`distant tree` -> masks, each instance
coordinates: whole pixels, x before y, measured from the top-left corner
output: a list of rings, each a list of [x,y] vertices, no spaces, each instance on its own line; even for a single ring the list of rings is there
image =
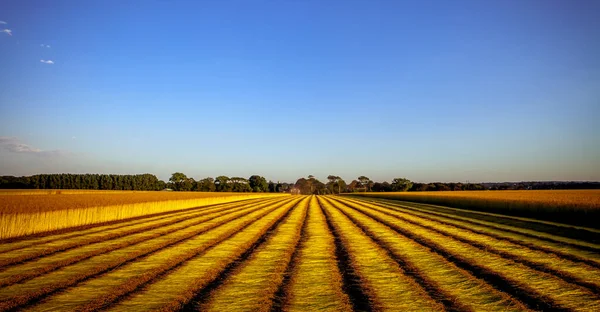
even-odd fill
[[[173,190],[177,191],[181,190],[181,188],[184,182],[188,180],[187,176],[184,174],[180,172],[174,172],[169,180],[169,182],[171,182],[173,186]]]
[[[220,176],[216,177],[214,182],[215,186],[217,192],[231,192],[231,185],[229,182],[229,177],[225,176]]]
[[[252,190],[249,184],[247,179],[240,177],[232,177],[228,180],[231,184],[231,191],[236,192],[252,192]]]
[[[391,184],[386,181],[382,182],[375,182],[372,187],[372,191],[375,192],[388,192],[392,191],[392,187]]]
[[[394,179],[393,179],[391,184],[392,188],[393,191],[398,192],[405,192],[412,188],[413,184],[411,181],[405,178],[396,178]]]
[[[312,188],[311,184],[308,180],[304,178],[301,178],[297,180],[294,186],[294,188],[298,190],[300,193],[301,194],[307,195],[312,194]]]
[[[356,180],[354,180],[347,186],[347,190],[350,192],[355,192],[360,186],[360,182]]]
[[[344,190],[346,189],[346,184],[344,180],[341,177],[333,175],[330,175],[326,178],[328,179],[327,188],[329,189],[330,193],[335,193],[339,194],[340,193]]]
[[[204,192],[214,192],[216,189],[214,181],[214,179],[210,177],[207,177],[196,182],[195,190],[197,191]]]
[[[329,192],[325,184],[315,179],[312,184],[313,189],[313,193],[311,194],[321,195],[328,194]]]
[[[249,185],[253,192],[268,192],[269,190],[269,184],[264,177],[257,175],[252,175],[248,180]]]
[[[360,176],[359,178],[358,176],[358,181],[359,181],[361,186],[364,187],[370,191],[371,191],[371,186],[372,188],[373,181],[368,178],[369,177],[364,176]]]

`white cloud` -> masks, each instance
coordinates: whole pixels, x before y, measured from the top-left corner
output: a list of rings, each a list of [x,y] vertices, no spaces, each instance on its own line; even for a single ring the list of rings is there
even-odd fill
[[[42,60],[44,59],[40,60],[40,62],[47,64],[54,64],[54,61],[50,60]]]
[[[47,151],[39,149],[23,143],[17,138],[13,137],[0,136],[0,147],[7,151],[12,153],[29,154],[35,155],[44,156],[60,155],[64,153],[59,150],[55,150]]]
[[[3,21],[0,20],[0,24],[7,24],[7,22]]]
[[[0,31],[9,35],[12,36],[12,30],[8,29],[2,29],[4,30]]]
[[[40,44],[41,47],[49,48],[52,46],[44,44]]]

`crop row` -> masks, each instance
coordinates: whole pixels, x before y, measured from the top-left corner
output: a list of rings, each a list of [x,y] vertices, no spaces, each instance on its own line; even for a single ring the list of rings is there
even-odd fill
[[[600,259],[595,242],[527,229],[518,222],[512,224],[498,215],[498,220],[456,213],[451,209],[431,210],[426,206],[392,202],[378,199],[365,199],[331,196],[293,196],[250,200],[203,207],[45,236],[25,238],[2,245],[0,249],[0,309],[76,311],[104,310],[123,311],[139,310],[262,311],[353,311],[389,311],[408,310],[431,311],[504,311],[554,310],[592,311],[600,310]]]

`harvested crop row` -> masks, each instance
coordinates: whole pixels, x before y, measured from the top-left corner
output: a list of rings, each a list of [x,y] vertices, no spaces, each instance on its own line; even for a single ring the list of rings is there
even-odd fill
[[[260,215],[261,211],[251,212],[243,211],[219,217],[192,227],[162,236],[131,246],[100,255],[91,258],[32,279],[24,283],[18,284],[0,289],[0,310],[25,304],[30,301],[61,289],[74,285],[80,281],[105,272],[116,267],[135,260],[141,257],[158,252],[168,247],[175,247],[203,233],[232,221],[241,220],[247,220]],[[292,200],[288,199],[276,205],[274,209]]]
[[[183,212],[156,220],[150,220],[146,222],[136,222],[132,225],[127,225],[111,230],[89,234],[82,233],[75,237],[46,243],[42,245],[37,244],[27,248],[23,248],[0,254],[0,267],[15,263],[17,263],[62,251],[64,251],[81,246],[87,246],[95,243],[102,242],[152,230],[184,221],[203,215],[207,215],[215,212],[219,213],[238,207],[246,206],[248,203],[242,203],[236,202],[209,208]]]
[[[397,201],[376,199],[378,200],[363,200],[361,197],[360,202],[367,202],[384,204],[388,207],[397,207],[403,209],[407,209],[419,211],[426,214],[437,215],[456,220],[479,225],[503,232],[516,234],[522,236],[556,244],[562,244],[569,247],[576,248],[598,254],[600,251],[600,245],[571,238],[560,236],[560,230],[553,233],[539,232],[534,229],[526,228],[515,226],[509,220],[505,220],[501,223],[497,222],[500,220],[494,218],[482,217],[476,214],[464,213],[457,213],[449,208],[421,204],[409,203],[398,203]]]
[[[409,271],[418,283],[429,291],[430,295],[444,304],[448,310],[457,311],[524,311],[528,309],[519,302],[499,291],[465,271],[459,268],[439,255],[433,253],[427,248],[410,239],[399,234],[390,228],[336,200],[331,202],[333,207],[338,209],[366,233],[392,254],[405,270]]]
[[[276,229],[280,226],[301,221],[304,214],[303,209],[295,209],[300,205],[301,207],[308,198],[304,197],[289,204],[273,213],[259,219],[251,226],[247,227],[203,253],[184,263],[161,278],[150,283],[141,290],[130,295],[108,309],[112,311],[130,311],[139,309],[171,311],[180,309],[183,305],[188,304],[188,309],[194,305],[193,298],[205,287],[215,280],[228,265],[240,257],[249,249],[255,248],[257,243],[262,241]]]
[[[493,253],[505,258],[524,264],[534,269],[538,269],[561,277],[570,282],[578,284],[591,289],[597,292],[600,288],[600,270],[596,268],[581,263],[573,262],[555,255],[532,249],[495,238],[450,226],[391,209],[387,209],[372,205],[364,202],[361,206],[398,218],[404,221],[433,231],[479,248],[487,252]],[[360,206],[353,206],[356,210],[363,211]],[[345,202],[351,205],[356,205],[347,201]]]
[[[113,222],[91,225],[89,225],[84,228],[78,227],[60,230],[59,233],[53,232],[11,239],[2,241],[0,245],[0,253],[7,252],[23,248],[32,247],[32,246],[71,240],[72,238],[115,230],[126,227],[144,223],[151,221],[161,220],[179,214],[191,213],[205,209],[209,209],[219,207],[226,207],[232,205],[242,205],[260,201],[271,200],[277,200],[277,198],[257,198],[247,200],[224,203],[204,206],[190,208],[174,211],[170,211],[149,215],[136,217],[125,220],[111,221]]]
[[[226,310],[239,311],[261,311],[265,312],[271,310],[274,298],[284,279],[284,275],[301,236],[301,231],[306,219],[306,213],[309,200],[305,199],[302,203],[298,204],[287,220],[274,231],[266,241],[253,251],[249,258],[226,276],[224,282],[211,292],[204,304],[200,305],[198,309],[202,311],[222,311]]]
[[[210,213],[206,212],[174,224],[162,226],[149,231],[138,233],[115,239],[83,246],[66,251],[47,256],[22,264],[10,267],[0,271],[0,286],[5,286],[41,275],[57,269],[92,257],[101,254],[132,245],[197,225],[228,214],[243,211],[250,211],[265,207],[272,204],[271,201],[254,206],[244,205],[244,206],[221,210]]]
[[[335,235],[339,236],[345,248],[348,252],[354,270],[360,279],[360,283],[368,297],[373,310],[379,310],[400,311],[404,310],[425,311],[437,311],[445,309],[442,305],[431,298],[424,289],[411,278],[407,276],[400,266],[388,255],[387,251],[376,243],[340,211],[324,200],[319,199],[320,204],[324,209],[326,215],[331,221]]]
[[[517,297],[521,297],[529,304],[546,306],[546,309],[567,309],[585,311],[596,310],[600,309],[600,300],[597,295],[584,288],[567,282],[553,275],[534,270],[526,266],[485,251],[436,232],[404,221],[363,206],[361,211],[370,217],[392,228],[400,233],[441,254],[464,269],[476,272],[490,282],[493,278],[511,286],[501,289]]]
[[[534,218],[538,220],[549,220],[539,222],[555,222],[568,223],[574,225],[584,225],[598,228],[598,223],[593,221],[598,218],[600,203],[600,190],[509,190],[507,191],[499,191],[483,192],[479,191],[414,192],[380,193],[364,193],[359,196],[383,198],[460,208],[472,211],[480,211],[492,213],[499,213],[513,216],[517,218],[521,217]]]
[[[335,253],[335,244],[333,235],[329,232],[326,220],[317,199],[312,197],[309,206],[305,237],[300,244],[296,259],[294,259],[293,269],[289,284],[285,289],[286,299],[283,310],[288,311],[352,311],[352,306],[347,294],[342,290],[343,284],[342,277],[338,269]]]
[[[90,201],[87,207],[81,208],[70,207],[69,209],[49,210],[45,208],[38,212],[28,213],[24,210],[17,208],[13,211],[3,212],[0,216],[0,239],[17,237],[80,226],[84,226],[154,214],[169,211],[177,211],[195,207],[244,200],[251,198],[281,196],[277,194],[260,193],[260,195],[252,194],[241,195],[217,196],[187,199],[165,200],[154,202],[138,202],[106,206],[102,205],[102,198],[111,196],[105,195],[92,201],[95,197],[86,197]],[[27,205],[32,198],[37,198],[41,196],[26,196],[25,202]],[[72,204],[72,199],[67,199],[62,203],[58,205]],[[121,198],[126,202],[130,202],[134,196]],[[9,196],[12,203],[18,196]],[[68,198],[79,195],[67,195]],[[147,196],[157,196],[155,193]]]
[[[476,221],[467,221],[452,217],[445,214],[432,212],[424,212],[416,208],[404,205],[400,206],[390,204],[386,202],[370,201],[363,201],[346,198],[346,200],[357,203],[368,203],[378,207],[385,208],[417,216],[421,218],[447,225],[471,232],[488,236],[532,249],[554,254],[560,257],[573,261],[587,264],[600,269],[600,254],[567,245],[546,240],[543,240],[508,231],[499,230],[492,227],[482,225]]]

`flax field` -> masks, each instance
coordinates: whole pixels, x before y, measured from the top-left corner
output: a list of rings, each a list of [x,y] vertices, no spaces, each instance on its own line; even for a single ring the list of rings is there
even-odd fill
[[[312,195],[253,198],[140,216],[134,218],[40,234],[4,239],[0,245],[0,311],[346,311],[600,311],[600,230],[526,218],[375,198],[343,196],[316,196]]]

